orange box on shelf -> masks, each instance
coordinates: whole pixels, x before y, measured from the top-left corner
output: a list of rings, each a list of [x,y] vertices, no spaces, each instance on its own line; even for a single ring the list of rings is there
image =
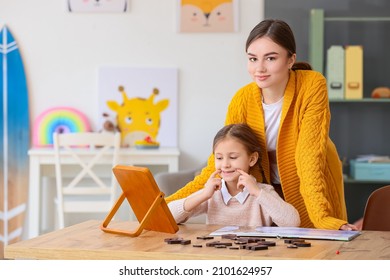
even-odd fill
[[[354,46],[350,45],[345,47],[345,99],[363,99],[363,47],[359,45]]]

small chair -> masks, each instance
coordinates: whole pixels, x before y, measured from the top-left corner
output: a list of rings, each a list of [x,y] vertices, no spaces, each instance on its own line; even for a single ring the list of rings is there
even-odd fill
[[[115,202],[116,198],[116,189],[117,184],[112,172],[112,168],[118,163],[118,158],[120,146],[120,133],[101,133],[83,132],[81,133],[54,133],[53,138],[55,157],[56,190],[57,192],[55,201],[57,208],[57,227],[62,228],[65,226],[64,218],[66,213],[108,213]],[[70,155],[77,163],[76,168],[73,164],[71,166],[80,170],[75,177],[66,178],[64,169],[64,165],[69,165],[66,160]],[[107,166],[107,160],[102,164],[102,157],[110,156],[108,169],[109,177],[106,172],[102,172],[102,168],[98,169],[96,167],[104,165]],[[93,150],[92,154],[88,149]]]
[[[197,168],[184,170],[175,172],[163,172],[157,173],[154,177],[157,184],[166,197],[174,193],[179,189],[184,186],[189,182],[193,180],[196,175],[199,171],[201,167]]]
[[[367,201],[367,202],[364,212],[362,230],[384,231],[390,231],[390,185],[387,185],[376,190],[372,192]]]
[[[166,197],[174,193],[181,188],[194,179],[195,176],[200,173],[201,169],[206,165],[204,164],[196,168],[184,170],[176,172],[162,172],[158,173],[154,176],[156,182],[160,189],[165,195]],[[199,216],[190,218],[186,223],[205,223],[206,215],[201,215]]]

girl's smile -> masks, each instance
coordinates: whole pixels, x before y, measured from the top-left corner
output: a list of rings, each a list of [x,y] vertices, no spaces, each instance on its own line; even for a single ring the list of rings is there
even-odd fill
[[[231,171],[224,170],[226,171],[222,170],[221,169],[221,174],[220,174],[222,177],[223,178],[226,180],[231,177],[235,177],[235,176],[239,175],[237,171],[236,173],[236,170],[229,170]]]

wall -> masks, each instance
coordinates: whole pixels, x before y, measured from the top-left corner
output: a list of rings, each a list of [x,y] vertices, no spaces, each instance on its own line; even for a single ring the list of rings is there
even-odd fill
[[[98,130],[97,71],[100,66],[120,66],[177,67],[179,71],[179,127],[180,168],[185,169],[197,166],[205,161],[210,153],[212,138],[216,132],[223,124],[228,103],[235,92],[242,86],[250,81],[246,69],[246,59],[244,50],[245,40],[252,27],[263,18],[263,0],[240,0],[240,12],[239,31],[235,33],[222,33],[196,34],[176,32],[176,0],[130,0],[130,12],[123,14],[84,14],[68,13],[65,8],[65,0],[37,0],[33,1],[13,0],[0,0],[0,27],[6,24],[13,34],[18,43],[24,60],[29,90],[31,124],[42,111],[48,108],[61,105],[71,106],[81,110],[88,116],[95,130]]]

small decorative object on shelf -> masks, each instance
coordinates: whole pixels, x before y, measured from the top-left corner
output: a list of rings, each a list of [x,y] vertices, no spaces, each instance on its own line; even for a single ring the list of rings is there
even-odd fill
[[[135,143],[135,147],[138,149],[155,149],[159,148],[160,144],[158,143],[160,142],[154,141],[149,135],[142,140],[136,140]]]
[[[371,96],[373,98],[390,98],[390,88],[386,87],[377,87],[372,91]]]

